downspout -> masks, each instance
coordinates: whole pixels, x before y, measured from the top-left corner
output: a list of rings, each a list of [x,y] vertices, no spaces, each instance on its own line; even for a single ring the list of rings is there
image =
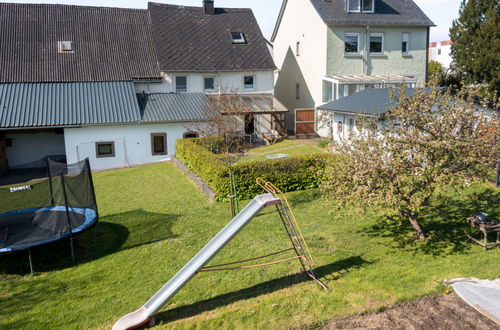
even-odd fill
[[[363,69],[363,73],[364,75],[368,75],[368,55],[369,39],[369,35],[370,27],[371,26],[367,25],[366,30],[366,32],[364,40],[364,45],[363,64],[364,62]]]
[[[425,82],[426,86],[428,82],[428,74],[429,56],[429,50],[430,32],[430,27],[427,27],[426,44],[426,59],[425,76]]]

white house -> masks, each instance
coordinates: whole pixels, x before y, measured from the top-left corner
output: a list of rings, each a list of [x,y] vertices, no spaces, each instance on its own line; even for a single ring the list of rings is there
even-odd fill
[[[445,69],[449,69],[452,62],[451,50],[452,42],[451,40],[446,40],[448,41],[435,42],[429,43],[429,60],[438,62],[442,64]]]
[[[287,110],[273,98],[275,66],[267,45],[251,10],[215,8],[213,0],[204,0],[201,8],[149,3],[147,9],[136,9],[34,4],[12,4],[0,3],[0,30],[3,36],[0,40],[0,164],[0,172],[8,168],[31,167],[41,166],[45,157],[60,157],[70,163],[89,157],[92,169],[98,170],[142,164],[170,159],[175,152],[175,141],[180,138],[197,136],[191,125],[208,119],[204,110],[209,102],[207,94],[238,93],[254,110],[246,114],[240,130],[251,138],[260,138],[272,131],[284,129],[284,114]]]
[[[404,84],[408,87],[423,86],[426,82],[429,28],[434,25],[412,0],[284,0],[272,38],[274,46],[274,58],[279,70],[276,80],[275,95],[290,110],[287,120],[287,129],[298,134],[327,134],[317,124],[318,113],[314,110],[322,104],[348,96],[367,88],[379,88]]]

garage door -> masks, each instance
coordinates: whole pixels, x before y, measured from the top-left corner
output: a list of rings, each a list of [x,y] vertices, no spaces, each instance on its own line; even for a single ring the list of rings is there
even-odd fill
[[[315,134],[315,109],[295,109],[295,134]]]

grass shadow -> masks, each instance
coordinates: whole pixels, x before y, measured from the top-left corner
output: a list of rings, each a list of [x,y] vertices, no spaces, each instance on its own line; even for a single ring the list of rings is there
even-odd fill
[[[179,307],[159,313],[156,317],[157,323],[165,323],[195,316],[201,313],[234,303],[235,302],[252,298],[284,289],[303,282],[312,281],[306,274],[301,272],[275,279],[236,291],[224,294],[202,301]],[[373,262],[368,262],[360,256],[354,256],[315,268],[314,271],[316,277],[327,283],[338,279],[348,272]]]
[[[479,212],[485,212],[496,219],[500,219],[500,191],[490,188],[488,188],[482,191],[469,194],[466,198],[450,197],[443,197],[438,200],[434,200],[424,213],[420,218],[420,222],[424,230],[429,236],[428,240],[422,242],[414,239],[415,232],[407,220],[401,221],[395,218],[387,217],[379,219],[376,224],[369,227],[363,232],[373,236],[377,236],[392,239],[394,243],[395,247],[413,252],[419,251],[436,256],[441,255],[460,254],[470,250],[471,244],[467,237],[467,227],[466,218],[473,216]]]
[[[97,226],[75,237],[74,244],[76,263],[81,264],[89,262],[117,252],[150,244],[177,237],[173,233],[171,228],[178,215],[147,212],[143,210],[132,211],[100,218]],[[32,248],[31,253],[35,272],[44,272],[58,270],[74,266],[71,257],[70,240],[66,239],[54,243]],[[2,277],[6,277],[10,274],[25,275],[30,273],[28,251],[26,250],[0,256],[0,282]]]

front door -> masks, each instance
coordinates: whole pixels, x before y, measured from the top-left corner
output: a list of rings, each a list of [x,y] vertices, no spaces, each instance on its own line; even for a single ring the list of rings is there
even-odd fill
[[[295,135],[308,134],[315,134],[315,109],[295,109]]]

